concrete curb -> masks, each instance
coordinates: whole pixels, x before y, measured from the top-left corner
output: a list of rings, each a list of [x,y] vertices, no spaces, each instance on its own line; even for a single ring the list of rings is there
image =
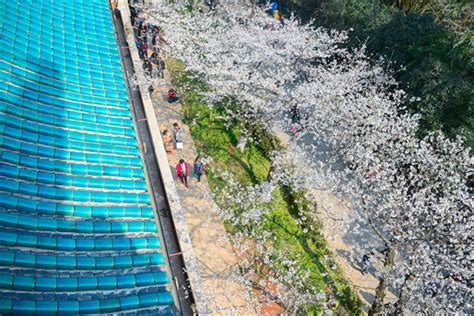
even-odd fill
[[[209,315],[212,313],[208,309],[206,297],[204,296],[201,288],[202,280],[188,230],[186,224],[183,210],[179,198],[172,173],[169,167],[169,163],[162,139],[160,129],[158,124],[150,95],[149,94],[148,87],[138,86],[141,95],[146,117],[152,140],[152,147],[158,162],[158,169],[160,172],[170,212],[172,216],[183,258],[186,266],[186,270],[196,306],[196,312],[201,315]],[[141,62],[135,42],[134,33],[130,21],[130,11],[126,0],[118,0],[118,8],[121,14],[124,25],[127,40],[136,75],[140,82],[145,79],[145,75],[141,66]]]

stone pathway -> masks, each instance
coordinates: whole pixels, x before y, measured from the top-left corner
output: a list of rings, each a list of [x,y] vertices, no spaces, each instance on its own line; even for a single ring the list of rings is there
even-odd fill
[[[200,184],[192,176],[193,162],[197,155],[196,149],[190,135],[189,128],[183,124],[179,103],[169,104],[166,100],[166,94],[170,87],[170,81],[166,71],[162,86],[156,87],[152,95],[153,104],[161,132],[165,129],[172,131],[173,123],[177,122],[184,131],[184,148],[180,150],[173,150],[173,154],[168,154],[169,167],[174,175],[175,181],[195,255],[197,259],[201,277],[204,283],[202,287],[209,302],[209,307],[213,315],[246,315],[255,314],[253,310],[249,309],[245,296],[246,289],[235,280],[234,276],[238,274],[238,260],[228,239],[223,223],[217,214],[212,211],[215,206],[210,191],[206,176],[202,176]],[[188,164],[190,176],[188,179],[189,189],[185,188],[175,176],[175,165],[183,158]]]
[[[182,116],[179,103],[169,104],[166,100],[166,94],[170,86],[167,71],[161,86],[155,88],[152,97],[158,123],[161,131],[167,129],[171,132],[175,121],[184,129],[184,150],[174,150],[172,154],[168,154],[169,167],[175,175],[175,166],[180,159],[185,159],[190,169],[189,189],[185,188],[175,176],[176,185],[185,216],[195,254],[199,262],[201,276],[204,282],[203,287],[206,291],[206,295],[211,303],[210,307],[214,314],[233,315],[239,315],[256,314],[250,309],[243,294],[245,290],[233,277],[238,271],[237,266],[238,260],[227,238],[226,232],[221,220],[212,210],[215,206],[212,198],[206,176],[201,179],[201,184],[192,178],[192,165],[197,153],[196,149],[190,135],[188,127],[182,123]],[[359,262],[352,262],[351,258],[358,243],[365,242],[370,242],[371,247],[377,248],[381,247],[381,243],[373,236],[368,235],[366,240],[357,240],[358,236],[350,234],[350,227],[353,223],[352,210],[335,196],[327,192],[314,192],[320,207],[319,216],[323,224],[323,233],[327,240],[330,248],[335,255],[335,259],[343,270],[346,278],[358,292],[365,306],[365,313],[373,300],[375,289],[378,283],[375,273],[381,266],[380,260],[373,260],[373,265],[368,274],[361,274]],[[394,296],[388,293],[387,298],[391,300]],[[278,133],[279,137],[285,139],[284,135]]]
[[[198,309],[199,315],[256,315],[245,296],[247,289],[234,279],[239,274],[238,265],[238,259],[227,237],[223,223],[213,210],[215,205],[212,199],[206,177],[199,183],[189,179],[189,190],[178,182],[175,175],[175,166],[180,159],[184,159],[189,163],[191,173],[192,165],[197,154],[188,129],[182,122],[182,117],[179,110],[179,104],[169,105],[163,97],[170,88],[170,81],[166,70],[164,80],[156,80],[154,93],[149,95],[146,89],[145,80],[136,46],[132,44],[130,51],[138,79],[141,96],[144,106],[147,124],[150,130],[152,140],[150,144],[143,143],[143,151],[154,150],[157,158],[169,205],[172,212],[176,232],[180,241],[183,257],[188,270],[187,274],[193,290]],[[170,129],[175,121],[184,129],[184,150],[174,151],[173,155],[166,156],[160,134],[163,129]],[[123,21],[129,21],[130,13],[126,0],[117,0]],[[134,42],[133,34],[130,23],[125,23],[125,31],[129,44]]]

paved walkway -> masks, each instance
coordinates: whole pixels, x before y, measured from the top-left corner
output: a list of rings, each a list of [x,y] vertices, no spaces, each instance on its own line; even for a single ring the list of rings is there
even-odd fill
[[[312,190],[318,206],[318,211],[317,215],[322,224],[322,232],[334,256],[334,258],[343,271],[345,277],[357,292],[364,305],[364,311],[367,312],[374,299],[374,293],[379,281],[376,276],[377,271],[381,271],[383,267],[381,254],[377,254],[371,258],[371,266],[367,274],[361,273],[361,260],[364,253],[358,253],[356,249],[379,249],[383,248],[383,243],[365,223],[357,222],[354,220],[360,217],[349,205],[333,194],[324,191]],[[289,135],[279,130],[273,130],[284,145],[289,142]],[[392,293],[388,292],[386,298],[387,302],[396,299]],[[357,229],[359,233],[353,231]]]
[[[215,298],[212,310],[223,314],[234,315],[254,314],[245,306],[245,299],[242,294],[244,290],[241,285],[233,281],[233,274],[238,273],[236,267],[237,259],[227,238],[225,230],[221,220],[212,210],[215,206],[211,196],[206,177],[202,178],[200,183],[190,177],[188,190],[175,177],[178,193],[183,207],[194,250],[200,266],[201,275],[205,283],[203,288],[207,290],[207,295]],[[335,255],[335,259],[344,271],[345,277],[353,286],[358,291],[367,311],[374,298],[374,294],[378,281],[375,275],[377,268],[381,268],[381,261],[376,258],[372,261],[373,265],[368,274],[362,274],[360,270],[360,262],[352,261],[358,243],[370,243],[370,247],[379,248],[383,245],[368,231],[363,241],[357,236],[350,233],[351,225],[354,225],[352,210],[335,196],[326,192],[314,192],[319,206],[319,216],[323,224],[323,233],[332,251]],[[168,154],[169,165],[174,175],[175,166],[181,158],[188,162],[191,174],[192,165],[197,153],[189,132],[189,128],[182,123],[182,116],[179,103],[170,104],[165,100],[167,91],[171,87],[166,72],[163,86],[156,88],[152,96],[160,130],[168,129],[171,133],[173,123],[177,122],[184,130],[184,149]],[[279,133],[280,138],[284,136]]]
[[[180,199],[195,255],[197,259],[201,277],[204,283],[202,287],[209,301],[209,307],[215,315],[219,314],[226,315],[244,315],[255,314],[249,307],[244,296],[246,289],[235,280],[234,276],[239,273],[237,264],[238,260],[228,239],[223,223],[217,214],[212,211],[215,206],[210,191],[206,176],[202,176],[200,184],[192,176],[192,168],[197,152],[187,126],[183,124],[179,103],[169,104],[164,97],[171,86],[166,70],[162,87],[155,87],[152,97],[157,119],[161,132],[165,129],[172,131],[173,123],[177,122],[184,130],[184,150],[174,150],[172,154],[168,154],[169,166],[174,174],[176,165],[180,159],[185,159],[188,164],[190,176],[188,180],[189,190],[183,186],[174,175],[176,185]]]
[[[341,202],[336,196],[327,192],[313,191],[318,203],[318,217],[323,224],[323,233],[327,241],[330,248],[335,255],[335,259],[339,266],[343,269],[345,277],[359,293],[359,295],[365,306],[366,313],[374,298],[375,289],[378,285],[378,281],[373,274],[377,271],[372,267],[368,274],[362,275],[360,263],[363,254],[357,254],[354,248],[356,248],[358,243],[370,243],[370,247],[379,248],[383,245],[378,239],[370,235],[364,240],[360,240],[359,236],[350,233],[354,221],[353,219],[357,217],[349,207]],[[373,260],[372,262],[375,267],[380,266],[380,260]],[[354,257],[356,261],[351,260]]]

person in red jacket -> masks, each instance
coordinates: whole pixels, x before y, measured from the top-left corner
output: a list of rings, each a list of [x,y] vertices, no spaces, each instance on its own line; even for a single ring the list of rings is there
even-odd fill
[[[187,179],[188,175],[188,166],[184,159],[180,159],[179,163],[176,166],[176,175],[181,181],[185,186],[187,189],[188,187]]]

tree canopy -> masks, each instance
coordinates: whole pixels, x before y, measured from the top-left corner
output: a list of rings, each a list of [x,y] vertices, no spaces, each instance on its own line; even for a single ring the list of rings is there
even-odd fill
[[[416,103],[406,104],[411,112],[422,114],[419,134],[424,136],[428,132],[441,129],[452,140],[458,135],[465,137],[465,147],[474,147],[474,95],[474,72],[474,6],[472,1],[460,0],[410,1],[388,0],[322,0],[318,1],[306,0],[294,0],[286,3],[287,11],[294,11],[304,21],[310,21],[315,25],[343,30],[351,29],[349,45],[355,47],[368,42],[369,53],[378,56],[382,56],[390,62],[389,66],[395,71],[395,77],[407,94],[417,99]]]
[[[201,13],[167,5],[148,11],[163,27],[168,45],[165,50],[182,61],[189,73],[209,87],[204,93],[211,107],[220,106],[227,100],[234,100],[221,119],[242,121],[246,129],[251,129],[257,124],[268,132],[277,129],[288,132],[290,126],[296,126],[297,131],[288,144],[288,151],[274,151],[272,174],[266,182],[244,188],[235,187],[230,180],[226,198],[230,209],[238,208],[228,217],[240,225],[248,225],[248,235],[255,234],[255,222],[265,214],[265,205],[276,184],[283,183],[300,191],[307,191],[309,199],[314,189],[332,192],[352,205],[358,213],[352,233],[362,233],[362,227],[367,226],[377,235],[385,249],[384,265],[372,312],[404,310],[434,312],[444,309],[448,312],[472,312],[470,294],[472,230],[473,226],[472,200],[469,182],[472,176],[472,160],[460,137],[450,140],[438,132],[428,132],[418,136],[420,115],[407,111],[407,106],[416,106],[418,100],[402,89],[382,58],[371,58],[370,45],[383,45],[384,41],[357,48],[347,48],[347,33],[312,27],[293,18],[286,20],[284,25],[258,10],[248,19],[234,12]],[[296,287],[289,291],[286,300],[291,303],[295,312],[309,300],[322,303],[321,294]],[[440,30],[428,18],[412,16],[416,23],[427,23],[431,28],[422,27],[428,38],[418,38],[417,34],[405,34],[408,43],[428,41]],[[389,286],[396,293],[398,300],[384,307],[383,294]],[[300,272],[290,269],[285,278],[299,285]],[[288,114],[295,105],[301,118],[295,123]],[[397,57],[402,61],[417,55],[418,51],[408,51]],[[266,236],[260,236],[258,245],[265,248]]]

